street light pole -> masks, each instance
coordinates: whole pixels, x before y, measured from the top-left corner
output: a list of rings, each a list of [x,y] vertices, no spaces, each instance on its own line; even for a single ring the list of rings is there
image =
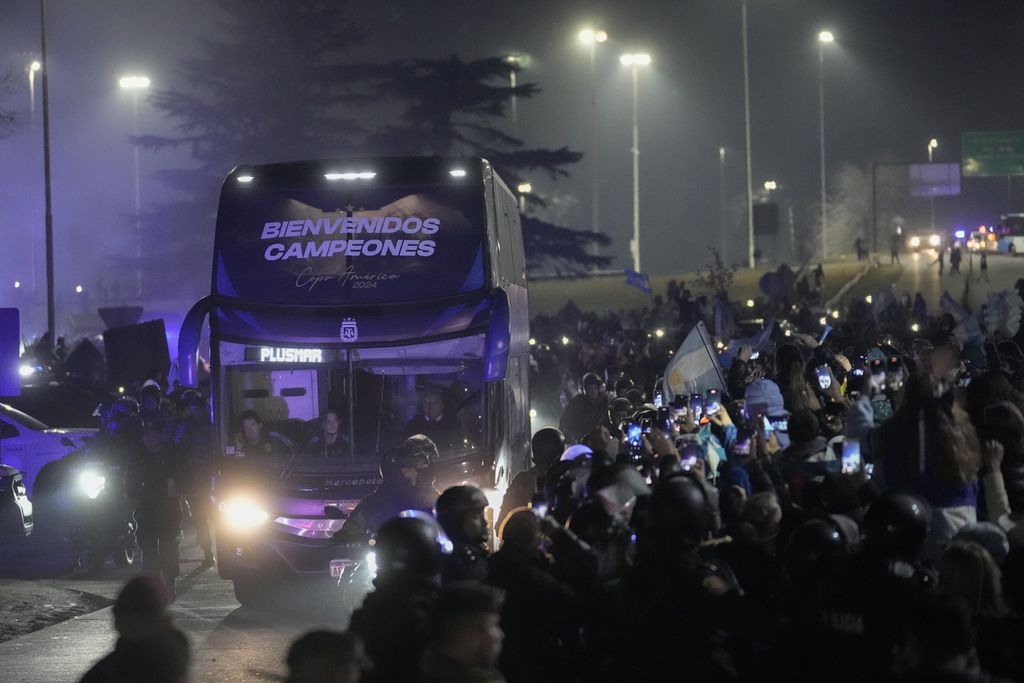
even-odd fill
[[[606,30],[587,28],[581,31],[578,37],[581,43],[587,46],[589,55],[590,84],[591,127],[590,154],[591,158],[592,202],[592,224],[591,229],[595,232],[600,232],[599,217],[599,202],[598,181],[599,177],[598,154],[598,112],[596,98],[597,85],[596,64],[596,48],[598,43],[603,43],[609,38]],[[595,256],[598,248],[595,242],[593,248]]]
[[[748,267],[755,268],[755,254],[753,208],[751,130],[750,103],[749,73],[747,0],[742,1],[742,40],[744,96],[745,146],[747,223],[748,243]]]
[[[935,229],[934,196],[930,190],[929,193],[930,217],[930,226],[933,233]],[[932,138],[929,142],[927,148],[929,165],[933,162],[933,150],[938,147],[937,139]]]
[[[641,273],[640,246],[639,208],[639,127],[638,66],[648,66],[651,62],[650,55],[643,53],[637,54],[625,54],[620,57],[620,62],[624,65],[631,67],[632,90],[633,109],[632,114],[632,144],[633,174],[633,238],[630,245],[633,259],[633,270]]]
[[[54,252],[50,152],[48,85],[48,67],[46,45],[46,0],[40,0],[41,64],[41,80],[43,123],[44,183],[45,209],[45,237],[47,292],[47,331],[52,349],[56,337],[54,288]]]
[[[818,36],[819,60],[819,120],[820,142],[820,171],[821,193],[821,215],[822,261],[827,261],[827,227],[828,223],[827,212],[827,191],[826,168],[825,135],[825,114],[824,109],[825,105],[824,92],[824,44],[834,42],[834,35],[828,31],[821,31]]]
[[[726,200],[725,177],[725,164],[726,148],[723,146],[719,146],[719,172],[720,206],[720,231],[721,257],[723,262],[728,263],[727,252],[726,225]]]
[[[135,281],[136,297],[142,299],[142,248],[141,205],[140,152],[137,142],[133,142],[134,180],[135,228],[134,234],[136,267],[135,272]],[[133,98],[133,134],[136,139],[139,134],[139,91],[148,88],[150,84],[150,78],[143,76],[126,76],[119,79],[119,86],[123,89],[130,90]]]

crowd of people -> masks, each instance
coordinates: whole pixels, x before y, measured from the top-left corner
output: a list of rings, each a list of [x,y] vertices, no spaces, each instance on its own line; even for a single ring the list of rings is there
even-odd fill
[[[352,515],[362,530],[374,533],[377,572],[372,592],[352,615],[345,633],[313,631],[294,643],[287,657],[292,681],[605,681],[862,680],[961,681],[1024,680],[1024,356],[1016,340],[991,330],[983,340],[963,340],[962,319],[928,313],[919,297],[887,300],[880,307],[861,300],[825,320],[835,326],[826,335],[812,302],[756,304],[752,311],[768,320],[766,333],[722,353],[721,385],[673,396],[661,378],[676,346],[697,322],[712,322],[715,306],[678,286],[645,310],[599,316],[568,309],[561,316],[535,321],[533,404],[559,422],[532,435],[532,467],[514,478],[493,521],[498,541],[492,542],[485,494],[471,485],[433,491],[431,469],[438,451],[427,436],[417,435],[384,455],[385,485]],[[120,645],[101,667],[145,657],[155,637],[187,661],[187,645],[164,619],[158,635],[131,636],[115,610]]]

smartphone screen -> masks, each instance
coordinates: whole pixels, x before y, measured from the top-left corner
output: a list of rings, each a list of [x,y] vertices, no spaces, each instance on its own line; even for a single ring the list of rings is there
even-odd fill
[[[832,379],[827,366],[822,366],[816,367],[815,371],[819,386],[823,391],[827,390],[831,387]]]
[[[760,352],[758,351],[753,351],[750,357],[750,360],[756,360],[760,358]]]
[[[774,431],[778,431],[784,433],[788,433],[788,418],[784,417],[778,418],[770,419],[770,423]]]
[[[707,397],[705,405],[705,413],[710,416],[718,413],[721,408],[719,393],[717,389],[710,389],[707,393]]]
[[[761,417],[765,434],[768,434],[774,431],[774,427],[768,417],[762,415]]]
[[[841,473],[848,474],[854,473],[860,470],[862,466],[860,444],[860,440],[843,441],[841,460]]]
[[[642,431],[639,423],[632,422],[627,425],[626,431],[628,443],[631,447],[635,445],[639,446]]]
[[[665,432],[670,432],[675,421],[672,413],[672,409],[668,407],[659,407],[657,413],[657,422],[659,429]]]
[[[703,416],[704,412],[704,397],[700,394],[691,394],[690,403],[690,410],[696,420]]]
[[[677,424],[681,424],[686,420],[688,413],[688,409],[685,405],[681,407],[677,407],[672,409],[672,416],[674,420]]]
[[[664,404],[664,395],[663,390],[660,386],[655,388],[653,396],[653,403],[656,408],[662,408]]]

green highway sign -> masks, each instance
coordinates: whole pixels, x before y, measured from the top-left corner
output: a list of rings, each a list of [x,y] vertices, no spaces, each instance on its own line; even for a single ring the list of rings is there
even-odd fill
[[[979,131],[962,133],[962,175],[966,177],[980,177],[1024,175],[1024,131]]]

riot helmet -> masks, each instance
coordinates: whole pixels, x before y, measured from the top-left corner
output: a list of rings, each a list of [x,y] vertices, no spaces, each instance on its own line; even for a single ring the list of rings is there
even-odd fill
[[[928,505],[922,500],[912,495],[899,493],[885,493],[872,503],[865,514],[864,521],[864,542],[866,547],[890,557],[906,560],[913,560],[917,558],[927,537],[930,515]]]
[[[714,526],[714,507],[704,486],[688,473],[672,477],[657,484],[645,508],[646,531],[653,547],[671,551],[677,549],[693,549],[708,537]]]
[[[417,434],[408,438],[401,444],[386,450],[382,457],[380,468],[383,485],[399,485],[404,484],[414,487],[420,485],[433,483],[429,472],[439,457],[437,447],[429,437],[421,434]],[[406,476],[411,472],[412,476]]]
[[[546,469],[559,459],[565,449],[565,437],[559,430],[553,427],[546,427],[537,431],[533,436],[531,441],[532,459],[535,465],[541,468]]]
[[[439,496],[435,504],[436,518],[450,538],[455,542],[484,543],[487,539],[487,524],[483,514],[489,503],[483,492],[478,487],[467,485],[449,487]]]
[[[407,510],[383,523],[376,535],[374,546],[378,576],[387,579],[397,576],[425,580],[435,580],[440,571],[443,556],[451,554],[452,544],[439,523],[430,515],[421,511]]]
[[[827,570],[831,564],[849,555],[856,544],[859,533],[855,521],[842,515],[832,515],[828,517],[807,520],[795,529],[787,542],[784,555],[784,561],[787,572],[791,578],[798,582],[809,580]]]

